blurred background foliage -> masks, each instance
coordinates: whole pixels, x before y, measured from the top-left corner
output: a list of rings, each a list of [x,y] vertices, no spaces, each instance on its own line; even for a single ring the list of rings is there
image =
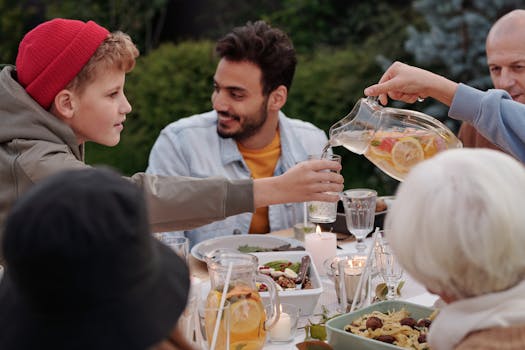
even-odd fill
[[[372,2],[339,0],[276,0],[232,2],[224,0],[80,0],[74,1],[0,0],[0,63],[14,63],[18,43],[27,31],[42,21],[55,17],[93,20],[111,30],[121,30],[130,34],[141,51],[136,68],[127,77],[126,92],[133,108],[127,119],[120,144],[112,149],[89,143],[86,154],[88,164],[109,164],[128,175],[145,169],[150,149],[162,128],[172,121],[211,109],[212,80],[217,61],[213,54],[214,42],[234,27],[262,18],[287,32],[293,41],[298,53],[299,63],[288,101],[283,110],[287,115],[312,122],[327,132],[330,126],[348,113],[359,98],[363,97],[362,89],[378,80],[388,65],[397,60],[432,70],[449,78],[485,89],[491,87],[485,60],[484,41],[491,24],[504,13],[516,8],[524,8],[520,0],[453,0],[447,1],[425,0],[377,0]],[[380,194],[393,194],[398,183],[381,172],[363,157],[351,153],[342,148],[335,148],[335,152],[343,155],[343,172],[346,188],[364,186],[376,188]],[[393,106],[421,110],[443,121],[456,131],[458,125],[446,116],[447,108],[434,101],[428,101],[410,106],[392,102]]]

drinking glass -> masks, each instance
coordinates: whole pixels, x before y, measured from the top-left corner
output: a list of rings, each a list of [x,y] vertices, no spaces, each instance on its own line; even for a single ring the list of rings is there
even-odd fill
[[[387,300],[391,300],[397,298],[397,286],[403,274],[403,270],[392,251],[390,246],[387,241],[383,239],[378,249],[375,250],[376,265],[379,273],[382,277],[387,287],[388,291],[386,296]]]
[[[366,246],[364,243],[364,238],[373,230],[377,193],[375,190],[363,188],[346,190],[340,195],[343,202],[345,211],[347,229],[357,238],[357,243],[356,248],[359,253],[364,253]]]
[[[189,241],[187,237],[177,235],[176,233],[170,232],[166,232],[155,235],[160,241],[168,246],[188,264],[189,262]]]
[[[309,220],[314,223],[332,223],[336,221],[337,215],[337,202],[311,201],[307,203],[307,205]],[[336,154],[330,154],[326,153],[321,155],[309,155],[307,159],[325,159],[341,163],[341,156]]]

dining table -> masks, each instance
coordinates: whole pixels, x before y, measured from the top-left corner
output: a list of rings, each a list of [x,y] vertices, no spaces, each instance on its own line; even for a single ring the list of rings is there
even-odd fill
[[[323,290],[312,315],[302,316],[299,321],[297,333],[294,340],[288,343],[273,343],[268,339],[265,344],[263,350],[290,350],[297,349],[295,344],[303,342],[306,336],[305,327],[308,323],[318,323],[324,308],[328,311],[330,316],[337,315],[338,302],[334,282],[327,276],[321,276],[321,280],[323,285]],[[402,279],[404,283],[399,299],[425,306],[432,307],[438,299],[438,296],[430,293],[419,283],[405,272]],[[209,279],[206,264],[190,255],[189,261],[190,271],[193,278],[201,281]],[[353,236],[338,234],[337,246],[339,254],[342,254],[356,251],[356,242]],[[271,235],[279,237],[290,238],[294,237],[292,228],[268,233]],[[373,242],[371,237],[364,239],[368,249]]]

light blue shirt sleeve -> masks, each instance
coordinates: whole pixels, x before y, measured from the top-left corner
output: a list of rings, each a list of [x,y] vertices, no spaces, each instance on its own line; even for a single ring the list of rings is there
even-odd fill
[[[492,142],[509,152],[522,162],[525,162],[525,105],[512,100],[510,95],[505,90],[492,89],[485,91],[478,90],[463,84],[459,85],[449,110],[449,116],[455,119],[469,122],[484,136]]]

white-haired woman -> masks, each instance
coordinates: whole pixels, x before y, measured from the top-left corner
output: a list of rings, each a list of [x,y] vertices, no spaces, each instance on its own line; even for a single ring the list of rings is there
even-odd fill
[[[388,238],[400,262],[409,274],[424,285],[430,291],[437,294],[447,303],[432,324],[429,334],[429,342],[433,350],[500,349],[525,349],[525,214],[522,208],[525,195],[525,167],[515,159],[503,153],[486,149],[459,149],[444,152],[416,166],[398,188],[396,200],[387,217],[386,225]]]

